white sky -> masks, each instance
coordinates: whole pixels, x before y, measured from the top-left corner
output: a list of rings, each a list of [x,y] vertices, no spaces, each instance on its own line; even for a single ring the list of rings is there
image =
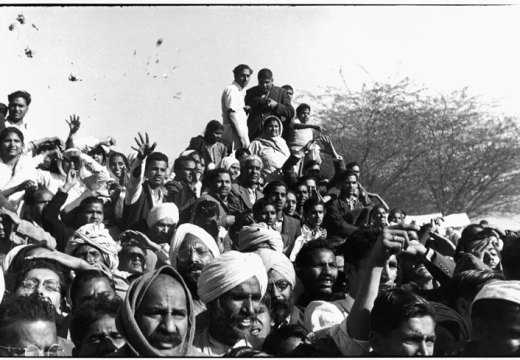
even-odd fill
[[[23,88],[34,96],[27,120],[43,135],[66,135],[68,129],[64,121],[72,113],[79,114],[83,122],[81,134],[103,137],[109,134],[117,138],[119,150],[128,153],[137,131],[148,131],[151,138],[159,143],[158,149],[173,158],[188,145],[190,137],[200,134],[210,119],[221,120],[220,98],[223,88],[232,81],[232,68],[241,63],[249,64],[256,72],[249,86],[255,86],[257,70],[268,66],[274,73],[275,85],[292,84],[297,93],[306,90],[319,94],[326,85],[340,86],[339,68],[343,69],[348,85],[357,89],[363,82],[397,80],[406,76],[434,91],[445,92],[466,86],[475,94],[500,101],[504,112],[520,116],[520,56],[518,50],[520,27],[520,6],[429,7],[425,6],[295,6],[215,6],[122,7],[0,7],[0,37],[3,49],[0,53],[0,99],[6,102],[8,93]],[[17,30],[9,31],[8,27],[20,12],[28,19],[25,25],[17,24]],[[23,52],[28,45],[36,54],[28,59]],[[72,73],[84,81],[70,82],[67,77]],[[155,45],[160,37],[164,40],[160,48]],[[39,31],[30,26],[35,23]]]

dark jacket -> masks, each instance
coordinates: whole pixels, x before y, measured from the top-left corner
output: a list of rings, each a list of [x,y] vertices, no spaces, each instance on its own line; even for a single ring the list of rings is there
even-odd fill
[[[281,234],[284,245],[284,250],[285,255],[289,257],[291,253],[294,246],[295,240],[297,237],[301,235],[301,229],[300,222],[296,219],[283,213],[283,222]]]
[[[326,209],[327,211],[324,220],[323,227],[327,229],[328,238],[343,239],[350,235],[362,225],[366,223],[369,217],[370,209],[366,207],[357,207],[352,211],[347,203],[347,202],[338,197],[326,204]]]
[[[61,208],[68,198],[68,193],[58,190],[52,199],[42,213],[42,225],[45,231],[49,232],[56,240],[57,245],[56,250],[63,252],[67,243],[74,233],[76,229],[65,224],[59,219],[60,211]]]
[[[148,228],[146,223],[146,219],[150,210],[154,207],[153,203],[152,192],[147,182],[144,182],[141,186],[143,187],[140,195],[137,201],[133,204],[124,204],[123,210],[122,223],[122,230],[125,230],[131,228],[134,230],[142,231],[146,231]],[[166,195],[166,189],[162,192]]]
[[[289,97],[284,89],[273,85],[269,93],[269,98],[277,102],[278,104],[275,109],[271,109],[262,103],[263,90],[258,85],[246,91],[245,104],[252,107],[247,120],[247,124],[249,131],[249,140],[253,140],[261,135],[262,122],[264,118],[270,115],[274,115],[280,118],[284,127],[283,138],[287,141],[287,137],[284,137],[288,130],[290,121],[293,117],[295,112]]]
[[[221,142],[217,142],[217,146],[221,155],[220,159],[215,159],[214,162],[211,156],[207,150],[206,146],[207,146],[206,142],[203,136],[199,135],[199,136],[191,138],[190,143],[186,150],[195,150],[201,154],[205,158],[205,164],[214,163],[218,166],[223,158],[229,154],[229,150],[227,146]]]

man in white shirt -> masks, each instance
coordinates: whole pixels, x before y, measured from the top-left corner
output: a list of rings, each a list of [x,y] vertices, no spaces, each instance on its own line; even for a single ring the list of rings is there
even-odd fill
[[[28,110],[31,103],[31,95],[27,92],[22,90],[18,90],[8,95],[8,109],[9,111],[8,116],[0,126],[0,131],[8,127],[14,127],[18,129],[23,133],[24,137],[25,143],[29,143],[28,142],[33,139],[30,137],[27,124],[24,120],[24,118]]]

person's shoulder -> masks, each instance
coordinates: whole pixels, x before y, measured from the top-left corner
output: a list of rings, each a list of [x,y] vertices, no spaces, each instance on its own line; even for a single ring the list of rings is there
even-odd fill
[[[297,218],[290,215],[284,214],[283,213],[284,219],[284,221],[287,221],[287,223],[292,225],[296,225],[300,226],[300,220]]]

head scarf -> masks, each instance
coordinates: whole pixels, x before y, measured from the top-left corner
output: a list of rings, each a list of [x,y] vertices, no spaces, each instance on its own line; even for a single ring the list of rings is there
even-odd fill
[[[285,140],[281,136],[283,132],[283,126],[282,122],[278,117],[274,116],[269,116],[263,120],[262,127],[262,136],[256,140],[260,141],[264,146],[269,146],[280,152],[288,157],[290,155],[290,151]],[[278,136],[271,137],[267,134],[265,124],[272,120],[277,121],[280,127],[280,131]]]
[[[225,169],[229,171],[232,165],[233,166],[235,164],[239,165],[240,168],[240,164],[238,160],[233,156],[227,156],[222,159],[219,167]]]
[[[30,246],[31,245],[26,244],[24,245],[20,245],[16,246],[9,251],[6,255],[3,261],[2,265],[3,273],[6,273],[11,265],[12,262],[18,253],[23,249]]]
[[[296,283],[296,276],[294,267],[292,263],[287,256],[280,252],[275,251],[267,249],[259,249],[256,253],[260,256],[265,266],[267,273],[271,270],[275,270],[287,280],[291,283],[293,290]]]
[[[168,218],[172,219],[175,224],[177,224],[179,220],[179,212],[177,206],[173,203],[168,202],[164,203],[161,203],[153,207],[150,211],[147,217],[146,221],[149,228],[159,221]]]
[[[186,223],[180,225],[177,229],[172,239],[170,247],[170,262],[173,267],[177,269],[177,254],[187,234],[191,234],[195,236],[201,240],[208,248],[212,254],[214,258],[220,255],[220,252],[214,238],[205,230],[198,226],[194,225],[190,223]]]
[[[480,300],[485,299],[494,299],[513,302],[513,303],[520,304],[520,281],[516,280],[496,280],[486,283],[482,288],[476,296],[472,303],[471,308],[472,310],[475,303]]]
[[[184,341],[182,356],[190,355],[193,340],[195,331],[195,315],[193,309],[193,304],[191,295],[185,283],[180,275],[171,266],[164,266],[152,272],[143,274],[131,283],[126,296],[116,316],[116,327],[126,340],[127,344],[133,355],[148,357],[156,357],[161,356],[158,350],[152,347],[141,331],[135,319],[135,315],[142,302],[150,286],[159,274],[165,274],[170,276],[180,283],[184,290],[187,301],[188,319],[188,328],[186,337]]]
[[[265,293],[267,288],[267,275],[265,267],[260,257],[254,253],[242,253],[235,251],[228,251],[218,257],[212,261],[203,268],[197,284],[198,294],[201,300],[206,304],[218,298],[237,286],[246,281],[252,277],[256,277],[260,286],[262,297]]]
[[[111,237],[108,231],[103,224],[86,224],[78,229],[74,234],[72,239],[70,239],[65,248],[65,254],[73,255],[78,248],[83,245],[89,245],[94,247],[101,252],[106,266],[113,272],[117,268],[119,263],[118,254],[118,247],[116,242]]]
[[[258,249],[258,244],[267,243],[272,250],[282,252],[284,246],[281,234],[277,231],[271,228],[264,223],[258,223],[247,226],[243,226],[238,235],[238,247],[240,251],[253,251]]]

